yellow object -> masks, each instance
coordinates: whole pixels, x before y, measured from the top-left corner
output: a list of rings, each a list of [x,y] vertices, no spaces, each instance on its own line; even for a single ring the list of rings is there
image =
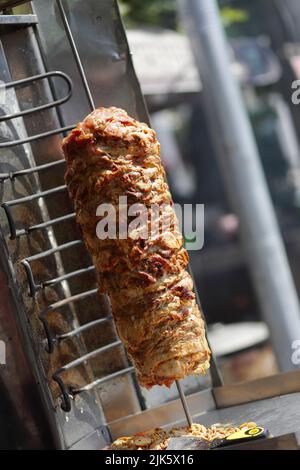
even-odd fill
[[[249,429],[245,430],[241,430],[232,434],[227,437],[226,436],[226,440],[233,440],[247,438],[252,437],[256,437],[264,433],[264,428],[260,427],[256,427]]]

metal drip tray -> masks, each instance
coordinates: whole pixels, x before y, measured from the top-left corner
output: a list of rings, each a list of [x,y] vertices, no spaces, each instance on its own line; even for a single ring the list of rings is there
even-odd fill
[[[249,421],[253,421],[268,430],[272,436],[276,437],[293,432],[300,432],[300,392],[257,401],[241,405],[228,407],[223,409],[217,409],[203,414],[195,419],[195,422],[200,423],[206,426],[210,426],[216,423],[231,423],[235,425],[239,425],[244,422]]]

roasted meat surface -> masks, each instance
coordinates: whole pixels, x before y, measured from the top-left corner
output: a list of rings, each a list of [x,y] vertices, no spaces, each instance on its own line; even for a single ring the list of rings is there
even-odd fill
[[[118,333],[137,372],[140,385],[150,388],[155,385],[170,385],[173,381],[189,375],[204,373],[209,366],[210,353],[205,336],[204,322],[195,298],[192,279],[187,270],[188,255],[183,245],[183,238],[178,226],[173,204],[160,157],[160,148],[154,130],[130,117],[124,110],[113,107],[96,109],[72,130],[62,143],[67,165],[65,179],[70,196],[74,203],[78,223],[81,227],[86,246],[92,257],[97,273],[100,293],[105,293],[109,296]],[[99,207],[102,203],[114,208],[117,225],[114,238],[113,230],[107,238],[99,236],[98,228],[100,223],[108,220],[108,213],[99,213]],[[142,205],[142,209],[130,212],[137,204]],[[124,212],[125,198],[128,210]],[[140,223],[134,223],[140,215]],[[124,236],[124,222],[127,232]]]

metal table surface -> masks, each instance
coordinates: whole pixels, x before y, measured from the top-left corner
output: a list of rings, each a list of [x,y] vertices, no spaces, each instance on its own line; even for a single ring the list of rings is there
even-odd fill
[[[293,432],[300,431],[300,393],[293,393],[291,394],[255,401],[240,405],[209,411],[194,418],[195,422],[208,426],[218,423],[231,423],[238,425],[247,421],[253,421],[268,430],[275,437]]]

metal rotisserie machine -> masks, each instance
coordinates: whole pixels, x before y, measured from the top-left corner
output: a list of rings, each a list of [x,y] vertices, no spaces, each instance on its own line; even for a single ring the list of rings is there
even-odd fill
[[[4,13],[0,18],[0,117],[1,245],[1,277],[0,338],[6,345],[6,365],[0,366],[0,395],[8,418],[0,423],[0,439],[12,448],[36,448],[53,446],[60,449],[101,449],[117,437],[159,426],[181,423],[191,414],[194,421],[207,425],[218,422],[239,424],[246,421],[255,421],[269,430],[273,437],[250,445],[262,448],[299,448],[297,432],[300,428],[300,372],[293,372],[234,386],[223,386],[213,358],[209,383],[205,389],[197,379],[189,380],[182,385],[188,393],[187,399],[179,386],[179,399],[173,392],[163,391],[156,387],[150,393],[140,389],[132,367],[117,336],[106,298],[98,299],[94,268],[83,244],[64,182],[65,165],[60,146],[62,136],[97,105],[122,107],[140,120],[147,121],[148,116],[132,64],[116,1],[110,0],[64,1],[36,0],[31,2],[32,14],[12,15],[10,8],[27,2],[17,1],[0,1],[0,7]]]

